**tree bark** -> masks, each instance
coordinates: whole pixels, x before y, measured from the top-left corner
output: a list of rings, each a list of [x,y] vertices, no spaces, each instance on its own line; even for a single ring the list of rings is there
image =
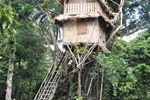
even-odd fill
[[[14,54],[14,52],[10,51],[9,53],[9,57],[8,70],[7,78],[6,87],[6,93],[5,100],[11,100],[12,88],[12,82],[13,74],[14,64],[13,60]]]

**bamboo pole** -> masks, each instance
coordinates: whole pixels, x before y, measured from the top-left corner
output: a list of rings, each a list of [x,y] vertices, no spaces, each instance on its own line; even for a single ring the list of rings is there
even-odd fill
[[[103,88],[103,84],[104,80],[103,82],[104,75],[104,71],[102,71],[101,82],[100,95],[100,99],[98,100],[102,100],[102,96]]]
[[[78,96],[81,97],[82,95],[81,90],[82,92],[81,87],[82,87],[81,82],[81,68],[78,72]]]
[[[87,95],[88,96],[90,92],[93,80],[93,77],[92,77],[90,82],[88,90]]]

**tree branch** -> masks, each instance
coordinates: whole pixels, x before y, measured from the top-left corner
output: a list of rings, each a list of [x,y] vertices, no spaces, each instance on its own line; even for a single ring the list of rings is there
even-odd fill
[[[119,6],[119,4],[112,0],[109,0],[112,2],[118,6]]]
[[[121,20],[120,24],[111,34],[107,42],[108,44],[109,42],[116,34],[123,26],[123,12],[122,12],[124,4],[124,0],[121,0],[120,5],[118,7],[119,11],[118,14],[120,14],[120,20]]]

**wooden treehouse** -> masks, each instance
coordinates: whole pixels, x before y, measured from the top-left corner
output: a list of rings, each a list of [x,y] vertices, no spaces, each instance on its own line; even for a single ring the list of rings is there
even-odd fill
[[[110,31],[115,27],[113,23],[111,21],[114,17],[113,13],[108,8],[103,0],[60,0],[60,2],[64,7],[63,14],[61,14],[55,18],[55,23],[59,25],[62,28],[63,32],[63,41],[64,45],[69,44],[81,44],[79,43],[88,44],[96,44],[103,48],[103,49],[107,49],[106,46],[106,40],[109,36]]]
[[[115,17],[107,5],[106,5],[104,0],[59,0],[59,2],[63,7],[64,8],[63,13],[55,17],[55,23],[61,27],[63,31],[62,33],[61,33],[63,37],[62,42],[63,40],[63,45],[66,45],[72,56],[72,59],[76,66],[75,67],[72,72],[74,72],[78,71],[78,76],[80,76],[82,68],[86,65],[85,64],[90,53],[93,52],[94,48],[97,46],[101,47],[102,51],[106,53],[110,53],[107,51],[109,51],[106,47],[106,45],[107,39],[111,37],[110,32],[115,29],[115,24],[111,21],[116,18]],[[58,83],[61,76],[62,71],[61,73],[63,67],[68,65],[68,60],[69,56],[66,51],[63,55],[60,53],[60,58],[51,68],[51,69],[44,80],[39,90],[34,99],[35,100],[51,100],[54,96],[57,86],[58,88]],[[89,46],[88,50],[85,55],[84,53],[82,56],[82,53],[77,55],[77,57],[72,53],[74,53],[68,45],[72,45],[71,44],[79,45],[81,44],[85,44]],[[81,86],[80,87],[81,81],[81,77],[78,81],[78,86],[80,90],[80,93],[77,94],[81,94]]]

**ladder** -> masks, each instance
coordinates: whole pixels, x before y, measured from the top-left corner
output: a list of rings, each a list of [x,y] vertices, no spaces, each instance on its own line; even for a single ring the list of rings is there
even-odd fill
[[[57,89],[59,80],[60,80],[62,67],[63,67],[63,63],[65,63],[64,58],[66,58],[64,53],[61,58],[58,60],[57,59],[57,63],[54,63],[51,68],[47,75],[46,76],[39,89],[34,99],[35,100],[52,100],[52,99],[54,96],[56,89]]]

